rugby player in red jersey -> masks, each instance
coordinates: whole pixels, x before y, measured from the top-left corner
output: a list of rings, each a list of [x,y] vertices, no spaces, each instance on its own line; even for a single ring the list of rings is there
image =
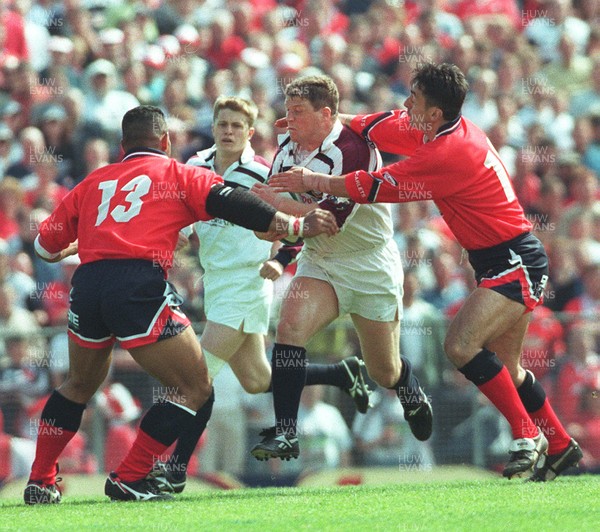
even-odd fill
[[[155,480],[146,478],[156,460],[176,439],[182,430],[203,429],[211,415],[214,394],[200,346],[187,318],[179,308],[182,299],[166,279],[180,230],[198,220],[208,220],[215,216],[266,234],[264,238],[273,239],[298,233],[295,228],[304,227],[304,235],[337,234],[338,228],[332,213],[316,209],[300,220],[279,212],[246,191],[225,186],[220,176],[208,170],[180,164],[169,157],[171,145],[164,115],[159,108],[141,105],[127,112],[122,121],[124,157],[122,161],[94,171],[65,197],[49,218],[42,223],[35,244],[36,252],[46,261],[55,262],[78,252],[82,263],[73,276],[68,321],[70,367],[66,380],[51,396],[44,407],[39,424],[36,455],[24,497],[26,504],[58,503],[62,497],[56,485],[57,458],[77,431],[86,405],[105,378],[109,367],[113,345],[117,340],[147,372],[158,378],[165,387],[166,395],[153,405],[142,419],[135,442],[126,457],[106,481],[105,492],[111,499],[141,501],[172,498],[169,494],[160,493]]]
[[[484,393],[509,422],[514,436],[504,477],[526,476],[533,481],[552,480],[570,466],[577,465],[582,456],[579,446],[567,433],[555,414],[540,383],[520,365],[521,350],[532,310],[541,303],[548,276],[548,260],[542,244],[530,233],[531,225],[525,217],[505,168],[484,132],[461,115],[461,108],[469,86],[463,74],[454,64],[425,64],[418,68],[412,81],[411,93],[405,102],[406,109],[358,116],[341,115],[344,122],[383,151],[404,155],[405,159],[375,172],[357,171],[338,177],[315,173],[303,168],[296,168],[271,177],[269,183],[277,191],[300,192],[316,190],[337,196],[348,197],[359,203],[384,202],[403,202],[432,199],[460,244],[467,250],[478,284],[450,324],[445,341],[445,352],[457,368]]]

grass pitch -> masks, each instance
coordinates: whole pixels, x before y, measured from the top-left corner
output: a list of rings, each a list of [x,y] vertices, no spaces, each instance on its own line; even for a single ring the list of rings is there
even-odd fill
[[[226,491],[209,490],[181,495],[174,501],[150,503],[112,503],[102,496],[87,497],[67,496],[60,505],[26,507],[18,498],[0,499],[0,528],[10,530],[195,530],[218,531],[242,530],[263,532],[285,530],[388,531],[392,530],[439,531],[461,530],[470,531],[583,531],[600,529],[600,476],[563,477],[547,484],[531,484],[500,479],[467,481],[446,481],[426,483],[407,483],[385,486],[352,486],[321,488],[291,488],[245,489]]]

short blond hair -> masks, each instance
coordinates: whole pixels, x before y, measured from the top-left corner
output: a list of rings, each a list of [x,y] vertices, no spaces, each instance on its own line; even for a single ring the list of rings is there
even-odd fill
[[[218,113],[223,109],[229,109],[233,111],[242,113],[246,118],[249,127],[253,127],[254,123],[258,116],[258,108],[252,101],[238,97],[219,97],[215,102],[213,109],[213,121],[217,120]]]

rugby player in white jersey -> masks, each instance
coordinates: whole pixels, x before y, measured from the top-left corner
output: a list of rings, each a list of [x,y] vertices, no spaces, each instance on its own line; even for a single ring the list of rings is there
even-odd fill
[[[199,258],[204,272],[204,303],[207,320],[201,339],[201,343],[210,378],[214,378],[224,364],[228,363],[244,389],[251,394],[269,392],[271,384],[271,368],[265,352],[265,339],[268,329],[273,291],[272,282],[283,272],[284,262],[288,262],[291,254],[284,251],[271,259],[272,244],[256,237],[253,232],[219,218],[214,218],[207,222],[197,223],[193,226],[200,242]],[[249,189],[256,183],[266,183],[269,171],[268,162],[256,155],[250,144],[258,111],[252,102],[238,97],[221,97],[215,101],[212,130],[216,145],[197,153],[187,164],[206,168],[222,176],[227,186]],[[361,372],[361,361],[355,357],[350,357],[337,364],[323,365],[311,364],[308,370],[313,379],[313,384],[329,384],[336,385],[348,392],[355,401],[358,410],[364,413],[368,407],[368,390]],[[185,470],[202,433],[190,431],[179,437],[176,448],[167,463],[158,462],[150,476],[158,481],[164,491],[182,492],[186,481]]]
[[[400,357],[399,334],[403,272],[397,247],[393,239],[393,228],[389,206],[381,204],[360,205],[315,191],[301,194],[297,201],[273,194],[268,186],[255,185],[254,192],[286,213],[299,216],[318,206],[330,209],[336,216],[342,231],[330,238],[307,238],[298,260],[298,270],[284,297],[272,360],[272,386],[276,425],[260,433],[263,438],[250,452],[259,460],[278,457],[284,459],[296,458],[300,453],[296,426],[299,401],[303,386],[312,380],[307,373],[306,344],[312,336],[340,316],[349,314],[359,337],[363,358],[370,376],[378,385],[395,390],[404,408],[405,416],[415,437],[423,442],[430,437],[432,429],[432,409],[406,358]],[[381,158],[377,150],[338,120],[338,89],[328,76],[303,76],[287,85],[285,105],[288,133],[280,138],[279,148],[272,165],[271,173],[279,173],[298,166],[331,175],[340,175],[356,170],[374,171],[381,166]]]

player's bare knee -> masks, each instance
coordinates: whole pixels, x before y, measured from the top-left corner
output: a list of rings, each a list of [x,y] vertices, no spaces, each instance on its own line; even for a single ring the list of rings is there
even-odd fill
[[[444,350],[448,358],[455,366],[459,368],[465,365],[476,353],[465,346],[464,343],[453,337],[448,336],[444,343]]]
[[[212,391],[212,386],[208,380],[191,385],[186,384],[178,387],[178,397],[174,398],[175,402],[179,402],[183,405],[195,411],[196,411],[206,402]]]
[[[59,391],[73,401],[80,403],[87,403],[93,396],[97,390],[98,387],[94,384],[90,383],[88,380],[69,374],[62,385],[59,387]]]
[[[266,392],[269,386],[270,382],[264,379],[256,378],[251,376],[250,378],[245,378],[240,381],[243,388],[247,393],[252,394],[258,394]]]
[[[282,318],[279,323],[277,329],[277,342],[292,345],[303,345],[305,333],[303,324],[298,320]]]

